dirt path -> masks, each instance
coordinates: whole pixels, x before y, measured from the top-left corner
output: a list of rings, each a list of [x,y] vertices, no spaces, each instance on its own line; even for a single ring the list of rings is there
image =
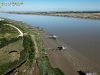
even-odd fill
[[[32,40],[34,41],[35,49],[35,58],[36,60],[39,56],[39,52],[36,40],[34,35],[31,35]]]
[[[16,30],[21,34],[17,36],[23,36],[23,32],[18,28],[10,24],[3,24],[6,25],[10,26],[16,29]]]
[[[35,47],[35,58],[33,62],[32,69],[30,73],[30,75],[39,75],[39,74],[36,69],[37,68],[37,64],[36,61],[39,56],[39,52],[37,44],[36,39],[34,35],[31,35],[31,37],[34,43]]]

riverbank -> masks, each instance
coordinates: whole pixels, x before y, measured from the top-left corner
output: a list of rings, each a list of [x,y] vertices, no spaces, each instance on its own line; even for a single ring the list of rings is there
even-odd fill
[[[88,13],[84,12],[86,13],[80,12],[81,13],[77,12],[70,12],[72,13],[68,12],[59,12],[61,13],[57,12],[8,12],[6,13],[13,14],[27,14],[34,15],[38,15],[51,16],[55,16],[66,17],[70,17],[79,18],[92,19],[96,19],[100,20],[100,13],[98,12],[99,13],[95,12],[97,13],[92,12],[94,13],[90,12],[92,13]]]
[[[18,60],[13,61],[15,62],[9,62],[9,61],[2,65],[0,65],[0,74],[2,75],[6,74],[4,75],[20,75],[18,74],[23,75],[27,75],[25,74],[31,75],[35,74],[36,75],[48,75],[46,74],[51,75],[64,75],[64,73],[58,68],[53,68],[50,64],[47,56],[44,51],[43,44],[42,39],[41,41],[39,34],[32,30],[32,28],[28,27],[30,26],[25,23],[20,22],[8,19],[3,18],[5,19],[4,20],[7,24],[11,24],[19,28],[24,34],[24,36],[22,36],[22,41],[23,39],[22,45],[23,49],[20,53],[19,51],[20,57],[20,59]],[[9,47],[5,48],[8,50],[7,48]],[[17,49],[15,48],[14,48],[15,50]],[[9,56],[11,54],[10,52]],[[1,57],[0,61],[2,59]],[[10,48],[12,48],[11,46]],[[19,48],[18,50],[20,50]],[[1,51],[3,51],[2,49]],[[20,62],[21,60],[21,64]],[[19,46],[19,43],[18,44]],[[17,47],[17,44],[16,45]],[[16,52],[17,54],[17,51]]]
[[[39,33],[39,34],[41,37],[42,38],[45,50],[45,52],[49,58],[51,64],[54,68],[58,68],[57,67],[61,69],[65,74],[65,75],[69,74],[67,75],[78,75],[78,71],[82,71],[86,73],[97,73],[97,75],[99,75],[100,73],[100,66],[97,65],[89,59],[84,56],[73,49],[67,45],[59,39],[56,39],[58,40],[48,38],[47,36],[51,36],[51,34],[50,34],[45,31],[35,27],[36,28],[32,27],[32,29],[38,33]],[[60,46],[65,46],[66,49],[61,51],[56,48]]]
[[[35,32],[37,32],[43,41],[44,47],[44,48],[48,49],[49,48],[52,50],[45,50],[44,52],[44,50],[40,53],[45,53],[45,56],[48,56],[51,64],[54,68],[58,68],[57,67],[61,69],[66,75],[78,75],[78,73],[77,71],[83,70],[81,71],[87,72],[96,73],[94,72],[98,73],[98,75],[100,74],[99,71],[100,73],[100,67],[93,62],[89,59],[85,57],[70,47],[64,43],[59,39],[56,40],[47,38],[47,36],[48,36],[52,35],[48,33],[42,29],[36,28],[38,27],[31,26],[27,24],[21,22],[17,22],[17,21],[15,22],[23,25],[26,25],[28,28],[29,29]],[[64,46],[67,48],[63,51],[57,50],[55,49],[59,46]],[[43,67],[44,67],[46,63],[44,62],[40,62],[43,61],[44,61],[42,57],[39,57],[43,60],[37,62],[39,62],[44,63]],[[43,49],[42,47],[41,51]],[[39,37],[38,38],[39,40]]]

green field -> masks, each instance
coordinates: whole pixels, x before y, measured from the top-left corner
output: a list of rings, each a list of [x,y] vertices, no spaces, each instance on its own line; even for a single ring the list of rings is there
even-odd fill
[[[34,57],[35,53],[34,42],[30,36],[30,35],[34,35],[35,36],[39,51],[40,55],[40,56],[36,61],[37,66],[36,70],[38,70],[40,74],[41,75],[64,75],[64,73],[58,68],[52,68],[52,67],[49,62],[49,60],[46,54],[45,54],[42,40],[38,34],[39,33],[34,32],[30,27],[20,22],[18,22],[11,20],[5,19],[7,20],[1,21],[0,22],[0,75],[4,75],[4,74],[9,72],[10,71],[14,68],[18,68],[19,65],[21,66],[20,68],[18,72],[19,75],[22,75],[23,70],[25,70],[26,74],[29,75],[29,73],[33,68],[33,62],[35,58]],[[24,34],[24,36],[18,38],[19,33],[17,32],[19,31],[15,31],[17,30],[11,27],[3,25],[5,24],[9,24],[13,25],[21,30]],[[12,73],[9,74],[12,75]],[[20,65],[22,65],[24,66],[22,66]]]
[[[9,22],[4,21],[0,21],[0,38],[8,38],[8,39],[12,38],[17,37],[19,33],[18,32],[17,30],[12,27],[5,25],[3,24],[9,24]]]
[[[23,45],[22,47],[23,40],[21,39],[15,42],[11,43],[8,45],[0,49],[0,65],[10,62],[14,62],[15,60],[19,60],[20,56],[20,53],[23,49]],[[12,51],[18,51],[16,52],[9,53]]]

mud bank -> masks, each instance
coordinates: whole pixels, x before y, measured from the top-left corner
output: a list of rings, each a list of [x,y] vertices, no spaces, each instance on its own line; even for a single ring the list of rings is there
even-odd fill
[[[89,59],[84,56],[73,49],[60,40],[59,38],[55,40],[56,39],[51,39],[47,37],[52,35],[48,33],[43,30],[39,29],[35,27],[32,27],[34,31],[36,31],[41,37],[43,41],[44,47],[46,49],[45,52],[49,58],[51,64],[54,68],[58,68],[57,67],[61,69],[65,74],[66,75],[78,75],[78,72],[81,71],[85,73],[97,73],[95,74],[100,75],[100,66],[97,65]],[[57,47],[59,46],[63,46],[67,49],[63,50],[58,50]]]

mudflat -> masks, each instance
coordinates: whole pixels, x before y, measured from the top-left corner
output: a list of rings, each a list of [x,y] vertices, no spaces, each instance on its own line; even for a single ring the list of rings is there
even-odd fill
[[[86,73],[97,73],[97,75],[100,75],[100,66],[97,65],[89,59],[84,56],[73,49],[60,40],[59,38],[55,40],[56,39],[51,39],[47,37],[52,35],[44,31],[37,29],[34,30],[37,32],[38,32],[43,40],[44,48],[45,48],[45,52],[46,52],[48,57],[49,57],[50,62],[52,66],[52,67],[56,68],[60,68],[65,74],[66,75],[79,75],[78,72],[78,71],[82,71]],[[58,50],[57,47],[59,46],[63,46],[67,49],[63,50]]]

